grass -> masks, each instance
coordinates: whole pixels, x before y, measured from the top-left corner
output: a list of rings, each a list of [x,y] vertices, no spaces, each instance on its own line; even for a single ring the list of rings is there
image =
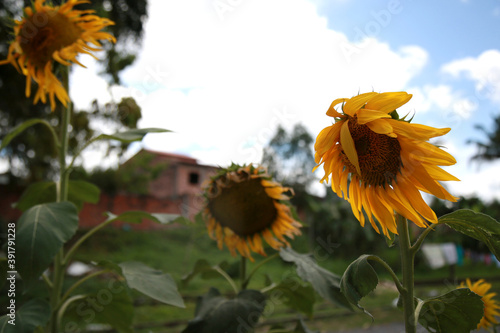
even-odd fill
[[[181,282],[182,277],[191,272],[197,260],[205,258],[212,266],[226,261],[229,266],[228,272],[237,282],[239,259],[231,257],[227,250],[221,251],[216,247],[216,242],[208,237],[203,226],[192,226],[180,226],[158,231],[128,231],[111,228],[106,228],[84,243],[75,256],[75,260],[89,262],[104,259],[117,263],[125,261],[139,261],[151,267],[172,275],[186,301],[186,309],[181,309],[156,303],[138,294],[133,294],[136,303],[134,322],[135,332],[177,332],[194,316],[196,296],[205,294],[211,285],[225,294],[232,294],[232,288],[224,278],[205,280],[198,276],[192,279],[185,287]],[[402,313],[391,305],[397,297],[397,292],[388,274],[376,265],[381,282],[376,290],[362,300],[361,305],[375,316],[377,324],[395,321],[402,321]],[[360,311],[353,313],[319,300],[316,294],[318,300],[315,306],[315,319],[308,321],[308,326],[312,329],[324,331],[333,328],[339,330],[370,325],[372,320]],[[446,292],[454,282],[448,267],[435,270],[429,269],[421,258],[417,258],[415,278],[417,282],[416,296],[425,298]],[[295,269],[276,257],[264,265],[254,277],[248,288],[260,289],[266,286],[266,279],[278,282],[291,272]],[[319,257],[318,264],[338,275],[342,274],[352,260],[363,253],[350,252],[348,256],[339,249],[327,257]],[[498,276],[498,267],[468,263],[454,270],[456,280],[462,281],[467,277],[480,277],[493,279]],[[272,323],[284,319],[284,325],[294,325],[288,319],[297,318],[297,314],[289,311],[284,305],[279,304],[263,318],[265,323]],[[385,248],[380,255],[399,274],[399,252],[397,248]],[[297,252],[308,253],[307,237],[300,237],[291,244]],[[437,280],[449,282],[438,287],[434,285],[418,285],[419,281]],[[260,327],[259,332],[265,332],[270,326]],[[256,265],[249,262],[247,273]],[[499,290],[500,286],[495,282],[494,289]],[[258,262],[260,256],[254,255]]]

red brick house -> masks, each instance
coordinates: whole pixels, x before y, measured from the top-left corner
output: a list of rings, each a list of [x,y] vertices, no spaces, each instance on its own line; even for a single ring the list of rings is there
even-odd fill
[[[192,219],[202,208],[203,200],[201,195],[203,183],[218,171],[217,167],[199,164],[196,159],[183,155],[146,150],[142,150],[120,166],[120,168],[133,166],[135,162],[148,156],[147,163],[157,167],[158,174],[145,184],[145,188],[142,193],[134,193],[123,191],[113,195],[101,193],[99,202],[95,204],[85,203],[80,213],[80,228],[89,228],[98,224],[105,220],[104,212],[110,212],[116,215],[128,211],[134,211],[138,210],[150,213],[161,213],[178,214]],[[1,191],[0,198],[0,220],[4,222],[12,222],[18,220],[21,214],[19,210],[12,208],[12,204],[16,202],[22,193],[20,189],[15,191]],[[151,221],[143,221],[143,223],[129,226],[135,229],[154,229],[163,228],[164,226]],[[142,172],[149,172],[138,167],[137,172],[133,169],[132,173],[138,175]],[[119,222],[113,224],[118,227],[125,227],[123,223]]]

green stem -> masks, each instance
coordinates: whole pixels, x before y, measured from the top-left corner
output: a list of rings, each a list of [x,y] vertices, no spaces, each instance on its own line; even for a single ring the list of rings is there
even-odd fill
[[[413,255],[419,250],[422,244],[426,237],[430,232],[434,231],[434,224],[432,224],[422,232],[422,233],[414,244],[411,248]]]
[[[404,292],[404,288],[399,279],[395,273],[389,265],[383,260],[379,257],[377,256],[371,255],[367,257],[367,259],[375,261],[379,263],[388,271],[395,283],[396,287],[400,293],[400,294]]]
[[[51,282],[49,278],[46,274],[42,274],[42,278],[45,283],[49,289],[49,290],[53,288],[52,280]]]
[[[66,255],[63,261],[64,264],[67,264],[76,250],[77,250],[82,243],[89,238],[98,231],[113,222],[116,221],[116,217],[111,219],[105,220],[105,221],[94,227],[86,233],[81,237],[75,243],[69,250]]]
[[[245,290],[248,283],[246,279],[246,257],[242,256],[241,255],[240,266],[240,276],[241,286],[241,290]]]
[[[278,286],[277,284],[273,282],[274,283],[272,283],[268,286],[260,290],[260,292],[264,294],[272,290]]]
[[[236,295],[238,293],[238,289],[236,285],[229,275],[223,270],[218,266],[214,266],[213,269],[216,271],[227,280],[233,289]]]
[[[414,254],[411,249],[411,246],[407,219],[397,213],[397,229],[399,236],[399,242],[401,257],[401,261],[403,277],[403,290],[400,291],[403,305],[406,333],[416,333],[414,294]]]
[[[68,299],[60,306],[59,311],[57,317],[57,326],[60,327],[62,323],[62,320],[64,313],[70,304],[75,301],[86,298],[88,296],[84,295],[76,295]]]
[[[82,278],[73,284],[65,293],[61,298],[61,302],[65,302],[66,299],[70,296],[72,292],[82,284],[88,280],[99,275],[104,274],[109,272],[109,270],[101,270],[87,275]]]
[[[71,110],[71,102],[68,102],[67,108],[61,108],[61,119],[62,117],[60,132],[61,136],[59,150],[59,158],[60,176],[57,185],[57,202],[62,202],[67,200],[68,192],[68,187],[69,173],[66,167],[66,157],[68,149],[68,135]],[[62,292],[65,271],[64,254],[64,250],[62,247],[61,249],[54,258],[53,286],[50,301],[52,313],[51,320],[49,321],[49,325],[51,332],[56,333],[60,331],[58,325],[58,315],[60,299]],[[64,87],[68,92],[69,82],[69,74],[68,67],[63,66],[62,81]]]
[[[279,254],[278,252],[266,258],[258,263],[252,270],[248,275],[244,281],[242,285],[242,289],[246,289],[252,277],[257,271],[258,269],[268,262],[279,256]]]

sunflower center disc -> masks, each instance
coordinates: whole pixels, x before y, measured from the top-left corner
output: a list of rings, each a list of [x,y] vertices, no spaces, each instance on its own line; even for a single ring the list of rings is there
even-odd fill
[[[383,134],[374,133],[367,125],[361,125],[357,123],[357,117],[355,116],[348,122],[349,130],[353,139],[358,156],[358,160],[361,172],[360,178],[364,182],[369,185],[377,186],[390,185],[393,179],[395,179],[402,165],[400,154],[401,148],[398,140]],[[352,164],[344,153],[342,153],[343,162],[347,165],[351,173],[357,174],[356,168]]]
[[[249,236],[259,232],[271,226],[274,222],[277,216],[277,210],[274,204],[274,200],[267,195],[260,179],[251,179],[238,183],[230,182],[228,186],[220,189],[219,194],[214,197],[209,199],[208,207],[212,215],[221,225],[229,228],[235,233],[240,236]]]
[[[52,60],[52,56],[54,52],[72,44],[76,42],[81,34],[82,30],[72,22],[66,16],[55,11],[45,11],[36,13],[32,18],[27,18],[25,23],[21,27],[20,35],[21,39],[20,44],[23,51],[36,67],[43,68],[46,63]]]

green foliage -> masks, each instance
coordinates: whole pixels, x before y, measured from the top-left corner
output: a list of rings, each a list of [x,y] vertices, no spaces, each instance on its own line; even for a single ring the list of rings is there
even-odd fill
[[[202,279],[206,279],[221,278],[220,271],[226,271],[229,265],[225,260],[217,265],[211,265],[207,260],[203,259],[199,259],[195,264],[193,270],[187,274],[182,277],[181,281],[183,287],[186,287],[188,284],[194,277],[199,275]]]
[[[416,310],[420,309],[418,316],[418,322],[431,332],[445,333],[449,332],[466,333],[476,329],[477,325],[483,316],[483,303],[480,296],[476,294],[467,288],[460,288],[452,291],[443,295],[423,301],[419,301],[420,303]]]
[[[32,207],[39,204],[42,204],[56,201],[56,183],[49,181],[41,181],[32,184],[25,190],[15,205],[15,207],[23,212]],[[98,187],[90,183],[79,180],[69,180],[68,191],[68,201],[73,203],[79,210],[82,208],[84,202],[92,203],[96,203],[99,201],[100,191]]]
[[[306,192],[311,183],[315,178],[312,170],[315,165],[314,159],[314,155],[312,150],[313,138],[304,126],[300,124],[296,124],[290,133],[280,126],[278,127],[274,136],[270,141],[267,147],[264,148],[261,164],[267,168],[269,173],[278,181],[294,189],[296,197],[292,203],[300,207],[303,201],[302,197]]]
[[[126,143],[130,143],[136,141],[141,141],[147,133],[158,133],[171,132],[168,130],[156,128],[144,128],[142,129],[135,129],[122,132],[117,132],[113,134],[102,134],[93,139],[92,141],[107,140],[117,140]]]
[[[297,277],[293,278],[289,278],[285,279],[266,293],[272,298],[279,298],[284,304],[290,308],[299,311],[311,317],[313,316],[315,300],[314,289],[310,284],[305,284]]]
[[[150,182],[156,179],[168,166],[166,163],[153,163],[154,154],[144,151],[135,155],[134,159],[130,160],[119,167],[116,173],[116,185],[120,190],[135,194],[144,195],[149,194],[149,186]]]
[[[23,185],[46,179],[56,179],[57,173],[56,146],[53,141],[50,127],[57,128],[60,123],[61,112],[59,108],[53,113],[48,105],[39,103],[33,105],[34,93],[29,99],[25,97],[26,78],[11,65],[1,65],[0,70],[0,95],[10,97],[0,99],[0,140],[4,148],[1,158],[10,165],[8,173],[9,182]],[[95,0],[88,4],[79,4],[76,9],[94,9],[101,16],[110,18],[116,23],[108,28],[117,39],[116,45],[108,42],[102,43],[107,56],[102,58],[112,82],[118,83],[120,71],[132,64],[136,57],[137,45],[140,44],[143,32],[143,23],[147,15],[147,1],[121,0],[117,1]],[[95,135],[92,124],[97,123],[105,123],[108,128],[136,128],[141,115],[141,110],[131,96],[118,101],[100,105],[95,101],[89,109],[81,110],[73,110],[71,117],[71,129],[69,133],[69,155],[75,155],[86,141]],[[6,59],[8,44],[12,39],[12,19],[21,16],[23,7],[32,6],[32,1],[0,1],[0,59]],[[33,121],[49,125],[44,127],[39,126],[26,128],[23,135],[4,143],[5,137],[14,128],[27,120],[31,120],[34,116],[41,119]],[[108,153],[113,149],[119,156],[129,144],[122,143],[118,145],[108,145]],[[32,82],[31,92],[37,91],[36,83]],[[54,65],[55,74],[59,75],[57,61]]]
[[[305,281],[309,282],[317,293],[326,300],[343,307],[351,308],[348,301],[340,290],[340,277],[318,265],[308,254],[300,254],[294,251],[290,248],[284,248],[280,250],[280,255],[283,260],[295,264],[298,276]]]
[[[231,299],[224,298],[217,289],[211,288],[208,293],[199,298],[196,307],[195,314],[195,318],[189,322],[187,327],[181,333],[202,333],[225,332],[237,332],[244,329],[248,332],[252,332],[264,310],[265,306],[265,296],[257,290],[241,290],[236,297]]]
[[[344,273],[341,282],[341,290],[342,292],[350,303],[355,305],[366,313],[371,316],[364,308],[359,305],[359,301],[375,289],[378,284],[378,278],[377,274],[368,260],[373,259],[374,256],[367,255],[363,255],[351,263]]]
[[[475,127],[486,135],[488,141],[484,142],[473,140],[469,140],[468,143],[472,143],[476,145],[477,152],[472,158],[472,160],[483,161],[493,161],[500,158],[500,116],[496,116],[493,120],[493,127],[490,132],[485,128],[481,125],[476,125]]]
[[[85,328],[88,324],[97,323],[108,324],[119,332],[124,333],[133,333],[132,326],[134,310],[132,299],[127,288],[126,284],[115,280],[110,280],[105,284],[94,284],[86,294],[74,299],[67,308],[62,326],[64,332],[78,331]]]
[[[183,300],[180,294],[178,293],[176,285],[170,274],[165,274],[161,271],[155,270],[139,262],[125,262],[118,265],[121,269],[123,275],[129,287],[135,289],[152,298],[164,303],[179,307],[185,307]]]
[[[313,331],[309,329],[308,328],[305,323],[301,318],[297,323],[297,324],[293,332],[291,333],[321,333],[318,331]]]
[[[40,276],[45,269],[49,266],[57,252],[62,248],[63,244],[72,238],[76,231],[78,226],[78,220],[77,209],[72,203],[66,202],[60,202],[58,203],[49,203],[35,206],[24,212],[17,224],[16,236],[17,254],[16,268],[26,283],[30,284]]]
[[[45,300],[39,299],[34,299],[27,302],[18,309],[15,309],[12,317],[7,314],[1,317],[0,318],[0,333],[33,333],[37,327],[43,327],[48,322],[50,315],[50,305]],[[8,323],[11,319],[15,325]]]
[[[102,222],[107,224],[114,221],[120,221],[124,222],[137,224],[142,223],[143,220],[150,220],[160,224],[166,224],[179,221],[184,221],[184,218],[176,214],[160,213],[149,213],[142,211],[128,211],[122,213],[118,215],[108,212],[106,214],[108,218],[105,222]]]
[[[451,228],[465,235],[481,241],[487,245],[490,250],[496,257],[500,259],[500,223],[493,218],[485,214],[475,212],[471,210],[462,209],[443,216],[439,218],[439,224],[445,224]]]

